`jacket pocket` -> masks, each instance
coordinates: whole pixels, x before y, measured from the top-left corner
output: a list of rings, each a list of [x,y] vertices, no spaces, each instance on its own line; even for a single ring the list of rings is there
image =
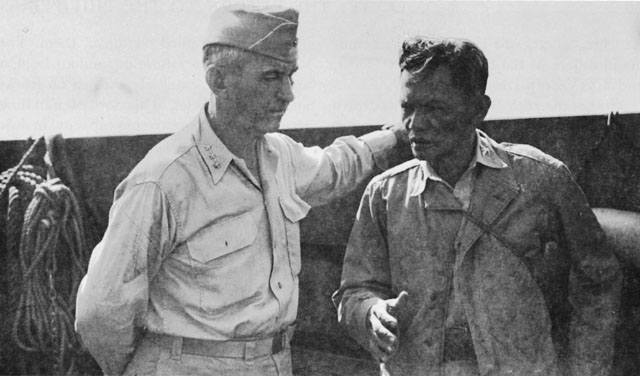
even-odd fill
[[[290,222],[297,222],[304,218],[308,213],[310,209],[309,205],[296,195],[290,195],[288,196],[279,198],[280,205],[285,216]]]
[[[290,197],[280,197],[279,202],[285,218],[285,227],[290,266],[292,271],[292,275],[295,277],[300,273],[301,267],[300,236],[299,221],[306,216],[309,210],[309,205],[300,199],[295,200]]]
[[[189,252],[192,258],[202,263],[206,263],[244,248],[252,244],[256,238],[257,232],[257,228],[253,219],[250,213],[245,213],[234,217],[208,226],[199,231],[188,243]]]

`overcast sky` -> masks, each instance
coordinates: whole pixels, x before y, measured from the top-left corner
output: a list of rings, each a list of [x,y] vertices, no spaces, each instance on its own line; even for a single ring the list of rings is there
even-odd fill
[[[285,128],[317,126],[370,125],[394,121],[399,118],[397,52],[404,37],[414,34],[466,37],[477,43],[488,57],[490,74],[487,92],[494,102],[487,118],[494,119],[606,114],[611,111],[640,114],[640,2],[502,2],[342,1],[287,1],[300,10],[299,43],[299,67],[294,88],[296,98],[282,122]],[[210,10],[224,2],[163,0],[59,1],[3,1],[0,5],[0,139],[18,139],[61,132],[65,137],[171,133],[194,117],[208,97],[201,64],[201,42]]]

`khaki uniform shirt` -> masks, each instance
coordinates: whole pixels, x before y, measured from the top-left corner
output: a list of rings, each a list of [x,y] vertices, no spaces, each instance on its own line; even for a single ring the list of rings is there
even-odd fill
[[[121,373],[133,351],[137,329],[144,328],[151,332],[208,340],[257,339],[271,336],[295,323],[298,303],[298,275],[301,267],[299,221],[306,216],[311,206],[323,204],[348,192],[373,173],[375,168],[374,158],[383,158],[397,141],[392,131],[379,131],[357,138],[351,136],[340,138],[327,148],[306,147],[279,133],[267,134],[258,145],[260,181],[250,173],[243,160],[233,155],[213,132],[206,118],[206,107],[190,125],[156,145],[117,188],[106,233],[92,254],[88,270],[78,292],[76,328],[88,349],[106,373]]]

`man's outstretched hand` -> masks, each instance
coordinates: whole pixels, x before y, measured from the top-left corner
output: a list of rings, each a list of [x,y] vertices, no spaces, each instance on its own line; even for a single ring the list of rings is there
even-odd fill
[[[398,328],[397,313],[404,309],[408,300],[408,292],[402,291],[397,298],[385,300],[373,305],[369,311],[367,319],[367,325],[369,329],[369,348],[373,356],[383,363],[390,359],[397,349],[399,345]]]

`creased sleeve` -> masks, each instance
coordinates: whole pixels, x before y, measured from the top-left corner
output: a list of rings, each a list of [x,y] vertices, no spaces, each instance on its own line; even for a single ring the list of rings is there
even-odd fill
[[[366,322],[367,313],[372,306],[381,300],[385,300],[391,298],[391,282],[386,234],[386,216],[384,210],[384,203],[378,189],[378,182],[374,179],[367,187],[361,201],[353,228],[350,237],[344,260],[340,288],[332,296],[333,302],[338,311],[338,321],[348,332],[355,339],[366,349],[370,351],[368,333]]]
[[[337,138],[331,145],[324,148],[317,147],[306,147],[290,139],[286,140],[286,149],[288,165],[297,195],[311,206],[316,206],[325,204],[352,191],[367,178],[380,171],[389,167],[394,154],[397,140],[395,134],[388,130],[370,132],[359,138],[348,136]]]
[[[555,202],[561,221],[566,245],[571,254],[572,264],[569,291],[569,301],[572,309],[570,327],[568,369],[571,376],[609,375],[614,351],[614,335],[616,324],[621,282],[621,273],[619,265],[611,249],[606,245],[604,233],[588,204],[584,195],[566,167],[562,165],[557,172],[554,187],[557,193]]]
[[[109,225],[102,240],[96,247],[91,256],[87,273],[82,281],[77,295],[76,312],[76,329],[86,347],[99,364],[106,375],[117,375],[123,372],[134,350],[138,332],[142,329],[148,302],[148,286],[160,267],[161,260],[169,251],[175,239],[176,223],[167,198],[155,183],[141,183],[124,189],[124,184],[116,190],[116,198],[110,212]]]

